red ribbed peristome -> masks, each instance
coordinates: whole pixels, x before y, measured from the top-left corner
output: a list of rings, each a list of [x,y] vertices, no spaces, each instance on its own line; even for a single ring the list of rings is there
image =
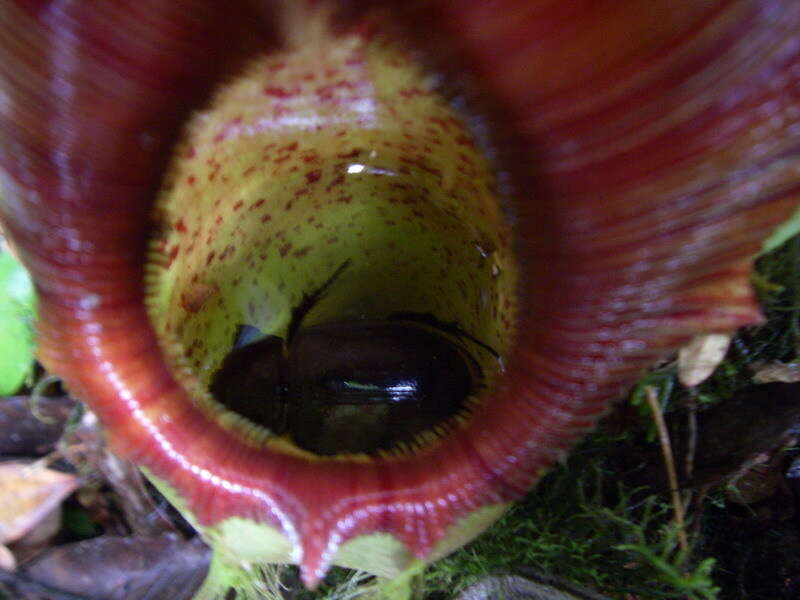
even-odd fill
[[[35,281],[40,303],[40,350],[42,361],[102,418],[116,447],[174,486],[204,525],[235,515],[276,525],[297,544],[305,581],[311,585],[322,576],[337,545],[358,534],[387,530],[423,557],[453,521],[478,506],[518,498],[553,461],[584,433],[644,368],[697,333],[728,330],[760,319],[748,284],[749,260],[764,236],[798,204],[800,161],[800,4],[792,0],[689,1],[677,9],[671,0],[435,1],[402,16],[416,27],[436,28],[443,50],[475,77],[481,93],[497,108],[514,147],[501,148],[513,177],[521,275],[519,336],[504,377],[468,426],[419,456],[358,462],[303,459],[252,448],[200,414],[166,368],[142,303],[142,272],[152,201],[172,142],[189,109],[204,98],[222,70],[254,40],[268,50],[271,38],[248,34],[256,18],[233,19],[244,7],[214,2],[160,0],[132,3],[81,2],[68,4],[18,1],[0,6],[0,164],[3,170],[2,220]]]

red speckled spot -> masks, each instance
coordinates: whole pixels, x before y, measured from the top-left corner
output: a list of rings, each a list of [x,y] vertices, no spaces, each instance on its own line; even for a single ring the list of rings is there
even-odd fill
[[[342,184],[343,184],[345,179],[343,174],[340,173],[332,180],[326,188],[325,187],[326,192],[330,192],[333,188]]]
[[[280,99],[287,99],[297,95],[300,91],[299,87],[290,88],[269,86],[264,89],[263,93],[268,96]]]
[[[293,256],[299,258],[301,258],[307,255],[311,249],[311,247],[310,246],[306,246],[293,252]]]
[[[193,313],[198,312],[211,297],[219,293],[219,287],[215,284],[208,284],[198,283],[186,289],[181,296],[180,301],[182,307],[189,312]]]
[[[170,268],[174,261],[177,257],[179,253],[179,246],[176,245],[171,248],[169,252],[167,260],[163,268]]]

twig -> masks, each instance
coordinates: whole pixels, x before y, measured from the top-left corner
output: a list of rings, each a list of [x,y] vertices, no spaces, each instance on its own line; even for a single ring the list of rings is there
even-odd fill
[[[56,423],[56,419],[42,414],[40,410],[40,403],[45,398],[44,393],[45,389],[52,384],[61,381],[60,377],[49,375],[39,380],[34,386],[29,397],[28,404],[30,412],[33,416],[44,424],[51,425]]]
[[[690,480],[692,477],[697,445],[697,405],[695,396],[696,392],[696,388],[691,388],[689,399],[689,411],[687,415],[687,429],[688,429],[686,458],[685,463],[686,480]]]
[[[675,522],[678,528],[678,544],[684,552],[689,552],[689,544],[685,529],[684,506],[681,498],[671,445],[665,421],[659,405],[656,390],[651,385],[644,388],[646,398],[650,407],[657,430],[663,459],[665,464],[674,514]]]
[[[686,482],[692,480],[698,438],[697,423],[697,415],[696,388],[690,388],[689,392],[687,420],[686,454],[684,466]],[[683,493],[683,506],[687,507],[691,505],[693,495],[691,487]]]

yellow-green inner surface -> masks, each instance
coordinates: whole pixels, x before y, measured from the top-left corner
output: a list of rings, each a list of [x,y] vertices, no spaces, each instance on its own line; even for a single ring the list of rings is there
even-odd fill
[[[455,325],[503,355],[510,343],[515,279],[509,245],[509,233],[494,190],[494,179],[468,128],[403,53],[384,41],[353,36],[330,39],[305,48],[260,59],[218,94],[212,109],[195,117],[159,201],[160,229],[147,282],[151,317],[177,370],[188,366],[198,404],[218,412],[207,390],[211,378],[232,347],[237,327],[248,324],[267,334],[285,337],[293,309],[343,265],[347,265],[303,321],[302,325],[363,319],[383,319],[397,311],[424,314]],[[464,338],[462,342],[487,375],[498,370],[498,359]]]

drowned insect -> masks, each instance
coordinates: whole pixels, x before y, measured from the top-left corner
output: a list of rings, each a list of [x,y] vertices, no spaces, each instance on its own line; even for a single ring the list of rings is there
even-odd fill
[[[264,336],[251,325],[242,325],[237,329],[232,350],[212,379],[211,392],[227,408],[279,435],[288,435],[297,446],[317,454],[366,453],[391,449],[399,444],[412,442],[420,432],[431,429],[465,410],[467,400],[485,386],[483,370],[470,352],[468,345],[489,353],[499,361],[498,352],[453,324],[441,322],[431,315],[412,313],[393,313],[383,320],[369,319],[332,322],[303,327],[302,320],[349,263],[345,262],[319,289],[304,296],[299,306],[294,309],[285,339],[274,335]]]

